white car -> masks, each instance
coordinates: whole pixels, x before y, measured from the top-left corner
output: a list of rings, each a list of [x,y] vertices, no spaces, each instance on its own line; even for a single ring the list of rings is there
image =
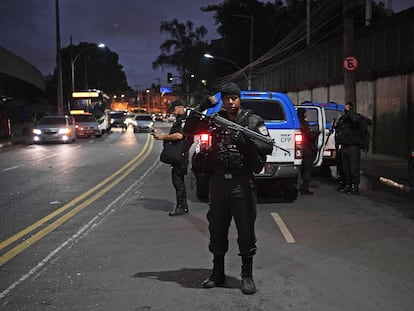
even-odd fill
[[[75,120],[72,116],[64,115],[57,115],[53,116],[45,116],[40,119],[36,126],[33,130],[34,138],[34,143],[53,142],[62,142],[67,143],[76,141],[76,137]]]
[[[139,114],[135,116],[135,118],[131,121],[131,125],[133,126],[134,133],[145,131],[146,132],[153,132],[154,130],[154,122],[152,116],[149,114]]]

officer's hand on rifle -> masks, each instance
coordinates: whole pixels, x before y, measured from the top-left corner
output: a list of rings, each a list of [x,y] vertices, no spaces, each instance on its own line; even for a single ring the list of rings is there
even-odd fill
[[[232,132],[232,142],[237,145],[245,144],[248,143],[248,142],[242,132],[234,130]]]
[[[204,111],[205,110],[213,107],[217,104],[218,100],[213,96],[207,96],[203,98],[198,106],[200,111]]]

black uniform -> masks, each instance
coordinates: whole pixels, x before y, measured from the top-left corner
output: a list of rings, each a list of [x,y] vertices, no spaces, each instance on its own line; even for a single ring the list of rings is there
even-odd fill
[[[172,183],[176,192],[176,200],[177,204],[176,208],[181,208],[188,211],[188,206],[186,192],[186,188],[184,179],[187,174],[188,160],[188,153],[193,140],[191,136],[185,136],[183,130],[183,126],[185,119],[185,115],[176,116],[176,120],[173,124],[170,130],[169,134],[177,133],[178,132],[184,135],[183,152],[183,160],[182,164],[178,165],[171,165],[172,173],[171,172]]]
[[[210,208],[207,215],[210,235],[209,250],[215,255],[222,256],[228,251],[228,232],[232,217],[234,218],[238,233],[238,240],[240,256],[253,256],[256,252],[256,240],[254,228],[256,217],[256,200],[255,187],[253,181],[253,173],[261,170],[265,160],[265,155],[272,152],[273,146],[264,142],[252,141],[233,131],[213,127],[212,133],[212,143],[208,156],[208,167],[210,175],[209,190],[209,204]],[[246,110],[242,110],[234,122],[263,134],[268,134],[263,121],[260,117]],[[193,121],[187,120],[185,131],[194,134],[193,129],[197,127]],[[220,116],[227,118],[226,111],[219,111]]]
[[[356,194],[359,192],[360,174],[360,159],[361,149],[366,150],[368,141],[367,143],[367,126],[371,121],[363,116],[351,110],[346,112],[338,121],[336,127],[335,140],[339,147],[339,161],[342,186],[338,190],[342,192],[346,192],[350,194]]]
[[[313,162],[315,158],[316,154],[316,147],[315,143],[317,134],[313,132],[307,121],[305,120],[304,116],[300,117],[300,121],[301,131],[304,137],[302,147],[302,160],[301,175],[302,179],[301,194],[313,194],[308,188],[313,168]]]

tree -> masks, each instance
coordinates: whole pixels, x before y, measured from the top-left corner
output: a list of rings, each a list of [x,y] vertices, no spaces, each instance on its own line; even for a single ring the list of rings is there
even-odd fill
[[[75,76],[75,90],[95,89],[99,89],[109,94],[119,93],[123,93],[131,89],[127,83],[126,75],[122,66],[118,63],[119,58],[117,53],[111,52],[109,48],[98,48],[96,43],[90,43],[82,42],[78,45],[72,45],[61,49],[63,85],[64,98],[67,103],[70,99],[72,88],[71,73],[71,60],[76,58],[74,74]],[[54,74],[47,79],[47,89],[51,91],[48,95],[50,102],[56,102],[57,95],[56,94],[57,77],[55,68]]]
[[[71,51],[72,53],[72,58],[76,60],[74,64],[75,82],[75,90],[89,89],[100,89],[107,93],[114,93],[125,92],[128,88],[126,76],[122,66],[119,62],[118,54],[110,51],[109,47],[100,48],[94,43],[81,42],[79,45],[74,45],[63,48],[61,53],[62,57],[62,69],[65,87],[71,79]]]
[[[180,75],[182,84],[186,87],[186,92],[188,95],[193,74],[195,77],[200,70],[200,59],[207,44],[203,39],[207,32],[207,30],[204,26],[196,27],[194,25],[190,20],[185,23],[180,23],[176,18],[171,21],[162,21],[160,28],[160,32],[169,34],[170,38],[163,42],[160,47],[162,52],[152,64],[153,69],[163,68],[174,68]]]

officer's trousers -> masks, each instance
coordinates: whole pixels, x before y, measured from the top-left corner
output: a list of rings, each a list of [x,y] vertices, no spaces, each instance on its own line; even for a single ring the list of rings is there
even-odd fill
[[[343,183],[346,185],[354,184],[359,185],[360,181],[360,146],[350,145],[348,146],[341,146],[341,167],[342,165],[341,173],[343,174],[342,179]]]
[[[254,226],[256,218],[256,191],[253,182],[253,175],[248,173],[226,175],[222,174],[213,174],[210,179],[209,186],[209,204],[210,208],[207,214],[207,218],[209,222],[209,229],[210,235],[209,250],[215,255],[224,255],[228,250],[228,234],[232,216],[234,219],[238,234],[237,240],[239,248],[239,255],[244,256],[253,256],[256,252],[256,239]]]
[[[186,193],[185,178],[186,173],[187,175],[187,167],[182,165],[177,165],[179,166],[172,166],[171,177],[172,179],[172,183],[175,189],[176,193],[176,198],[177,206],[180,206],[184,208],[188,208]]]
[[[310,180],[313,168],[313,162],[315,157],[315,153],[311,150],[304,150],[302,160],[301,175],[303,182],[307,182],[307,184]]]

